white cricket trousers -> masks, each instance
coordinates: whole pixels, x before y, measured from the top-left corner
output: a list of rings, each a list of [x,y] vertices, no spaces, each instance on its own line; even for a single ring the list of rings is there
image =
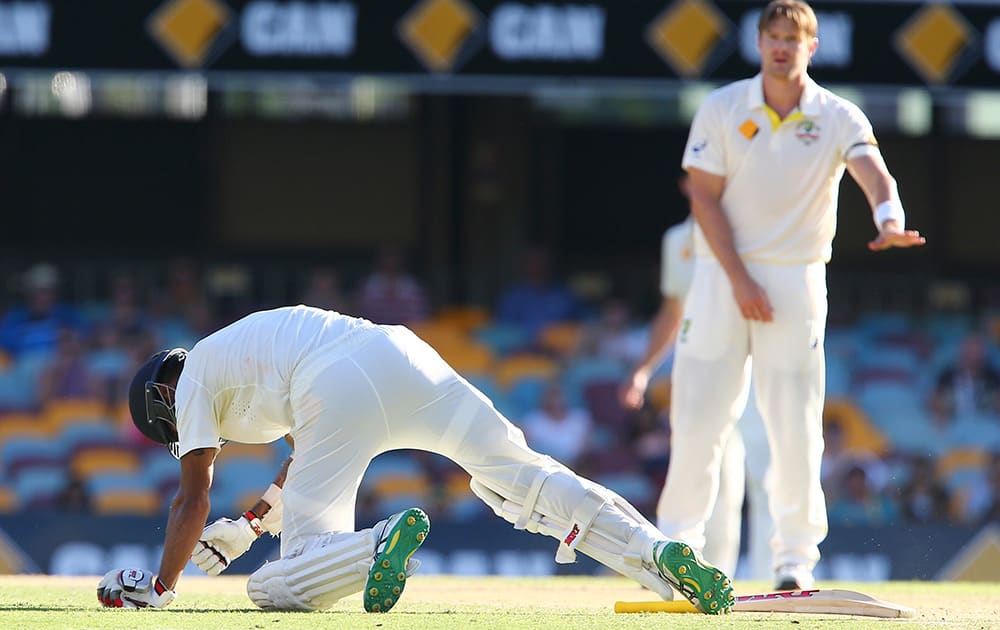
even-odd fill
[[[745,574],[748,579],[763,580],[771,579],[774,567],[771,561],[770,541],[773,529],[767,497],[767,477],[770,455],[766,434],[752,389],[745,409],[724,447],[720,470],[719,490],[715,504],[705,526],[704,558],[730,576],[735,575],[739,556],[744,499],[748,506],[747,549]],[[662,489],[657,508],[658,527],[663,531],[672,518],[672,509]]]
[[[295,441],[295,452],[283,489],[283,530],[281,538],[281,556],[311,537],[331,532],[349,532],[355,530],[355,503],[362,478],[372,459],[382,452],[403,448],[424,450],[444,455],[488,485],[510,487],[521,467],[543,467],[549,459],[527,447],[522,431],[496,411],[491,402],[457,373],[428,345],[403,326],[379,326],[350,333],[351,337],[328,350],[313,351],[295,370],[290,395],[294,423],[291,433]]]
[[[769,505],[775,531],[771,543],[774,567],[796,563],[812,568],[819,559],[818,546],[828,532],[825,502],[820,480],[825,369],[823,347],[827,307],[824,263],[789,266],[748,263],[748,271],[766,292],[773,308],[773,322],[746,321],[737,307],[728,278],[716,260],[697,259],[693,279],[686,301],[672,377],[670,465],[661,501],[667,508],[659,521],[664,534],[703,549],[705,542],[705,524],[716,502],[724,447],[746,403],[751,369],[755,394],[772,454]]]

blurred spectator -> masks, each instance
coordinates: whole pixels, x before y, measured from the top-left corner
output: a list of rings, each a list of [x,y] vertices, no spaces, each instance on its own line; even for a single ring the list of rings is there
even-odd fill
[[[968,489],[962,517],[971,522],[1000,522],[1000,451],[993,452],[984,475],[978,482]]]
[[[927,457],[917,457],[912,463],[910,469],[910,479],[900,491],[900,505],[903,516],[910,522],[927,523],[945,521],[949,517],[950,497],[949,492],[936,478],[934,461]]]
[[[217,328],[213,309],[209,302],[200,269],[194,259],[179,257],[168,262],[164,286],[153,294],[157,297],[150,304],[152,325],[163,346],[190,348],[200,339]]]
[[[123,343],[127,343],[134,338],[150,334],[150,321],[141,304],[134,277],[127,273],[118,273],[112,278],[111,283],[109,301],[110,306],[107,321],[102,324],[112,329],[119,340]]]
[[[379,252],[374,271],[363,279],[358,291],[357,308],[360,316],[381,324],[407,324],[421,321],[429,317],[429,303],[425,290],[416,279],[404,269],[404,259],[402,253],[393,247],[386,247]]]
[[[821,465],[821,477],[824,487],[831,487],[849,463],[853,462],[853,457],[845,447],[844,429],[840,422],[830,420],[826,420],[823,427],[824,449]]]
[[[961,344],[958,357],[954,365],[948,367],[939,374],[934,393],[931,400],[931,409],[938,418],[966,418],[986,415],[996,417],[1000,411],[1000,374],[987,362],[987,341],[983,335],[975,333],[966,337]]]
[[[668,467],[670,448],[670,440],[669,421],[664,410],[662,417],[651,405],[645,405],[632,414],[633,421],[632,426],[635,432],[630,440],[641,470],[657,487],[662,487]]]
[[[106,325],[98,326],[92,337],[93,346],[86,358],[86,365],[93,384],[93,392],[111,407],[124,400],[129,380],[133,373],[128,371],[132,368],[130,348],[121,337],[117,328],[112,323]]]
[[[855,465],[848,468],[842,478],[842,483],[828,510],[828,517],[831,525],[859,526],[877,526],[890,524],[896,520],[898,509],[887,497],[873,488],[869,481],[865,468],[861,465]]]
[[[603,303],[597,321],[589,322],[584,326],[578,351],[582,355],[597,356],[614,360],[630,365],[637,362],[642,356],[646,348],[646,339],[644,333],[633,324],[631,310],[626,302],[618,298],[611,298]]]
[[[342,289],[340,274],[333,266],[318,266],[309,270],[305,283],[297,299],[298,303],[348,314],[354,313],[354,309]]]
[[[563,389],[557,382],[551,382],[545,390],[538,409],[527,412],[523,418],[521,424],[530,446],[542,453],[547,454],[568,465],[574,466],[576,461],[587,449],[592,420],[588,412],[582,408],[569,406]]]
[[[868,483],[879,492],[884,488],[888,480],[889,472],[887,464],[874,453],[867,450],[850,449],[846,447],[846,438],[843,425],[839,421],[827,419],[824,423],[823,429],[824,441],[824,449],[821,466],[821,480],[827,492],[835,494],[839,483],[850,468],[859,467],[864,469]]]
[[[562,321],[570,321],[578,319],[580,306],[577,299],[568,288],[551,277],[550,260],[547,251],[539,247],[532,247],[523,253],[520,263],[520,280],[509,286],[501,293],[496,315],[498,322],[520,326],[533,338],[546,324]]]
[[[92,510],[92,499],[83,480],[77,474],[71,474],[66,486],[56,498],[56,508],[66,512],[81,513],[90,513]]]
[[[81,335],[73,329],[64,328],[58,331],[58,340],[53,358],[41,369],[38,378],[37,395],[40,402],[58,399],[78,399],[93,397],[98,390],[97,380],[89,367]]]
[[[31,267],[23,276],[24,300],[22,305],[12,307],[0,323],[0,347],[14,357],[30,353],[49,353],[54,352],[58,342],[61,329],[68,328],[78,330],[82,327],[76,309],[59,301],[59,279],[58,272],[54,266],[42,263]]]

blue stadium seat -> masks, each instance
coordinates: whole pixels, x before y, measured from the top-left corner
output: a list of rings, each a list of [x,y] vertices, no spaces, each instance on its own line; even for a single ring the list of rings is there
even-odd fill
[[[621,382],[627,374],[627,367],[621,361],[600,357],[583,357],[568,365],[561,376],[567,401],[570,406],[585,406],[584,390],[589,383],[600,381],[612,381]]]
[[[42,464],[61,465],[65,462],[67,455],[67,450],[64,443],[41,437],[15,437],[8,438],[0,447],[0,460],[8,476],[12,476],[22,467]]]
[[[519,326],[497,323],[491,323],[475,329],[472,333],[473,338],[489,347],[497,356],[502,356],[524,348],[530,344],[531,340],[527,331]]]
[[[149,478],[144,475],[125,474],[118,472],[95,473],[86,480],[86,486],[91,495],[95,498],[105,493],[124,490],[135,491],[155,490],[155,486]]]
[[[33,466],[22,470],[14,477],[13,486],[22,506],[28,506],[32,504],[53,502],[68,484],[68,476],[64,466]]]
[[[121,444],[121,440],[117,429],[107,421],[72,422],[65,426],[59,434],[59,438],[70,453],[76,449],[92,446]]]

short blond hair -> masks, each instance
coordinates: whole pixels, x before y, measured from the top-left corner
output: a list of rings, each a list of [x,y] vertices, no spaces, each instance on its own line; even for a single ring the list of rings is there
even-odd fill
[[[805,2],[801,0],[773,0],[762,11],[759,19],[758,28],[760,34],[777,19],[785,18],[792,22],[800,32],[811,38],[816,37],[818,29],[818,21],[812,8]]]

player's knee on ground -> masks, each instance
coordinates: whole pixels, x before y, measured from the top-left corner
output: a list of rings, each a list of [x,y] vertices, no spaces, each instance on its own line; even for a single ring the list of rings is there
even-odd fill
[[[322,535],[307,542],[298,550],[294,550],[288,556],[266,564],[250,576],[246,587],[249,597],[259,607],[266,610],[286,610],[311,611],[328,609],[341,599],[362,590],[370,567],[374,545],[370,530]]]

